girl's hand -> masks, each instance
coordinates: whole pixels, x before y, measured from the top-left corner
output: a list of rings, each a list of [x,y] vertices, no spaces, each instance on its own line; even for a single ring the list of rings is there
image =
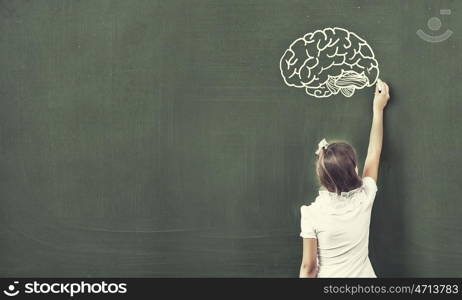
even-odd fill
[[[363,177],[370,177],[377,182],[383,139],[383,110],[386,106],[390,97],[389,94],[389,89],[387,84],[379,79],[376,85],[375,94],[373,104],[373,116],[371,129],[370,134],[368,150],[366,158],[364,165],[363,173]]]
[[[377,80],[376,87],[374,97],[373,106],[374,110],[379,110],[379,111],[383,110],[386,106],[390,97],[389,94],[389,88],[387,84],[383,81],[379,79]]]

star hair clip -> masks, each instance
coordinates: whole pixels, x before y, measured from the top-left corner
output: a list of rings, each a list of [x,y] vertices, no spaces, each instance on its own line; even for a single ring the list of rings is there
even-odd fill
[[[319,156],[319,155],[321,151],[322,150],[326,150],[329,145],[325,138],[323,138],[318,144],[318,148],[316,152],[314,153]]]

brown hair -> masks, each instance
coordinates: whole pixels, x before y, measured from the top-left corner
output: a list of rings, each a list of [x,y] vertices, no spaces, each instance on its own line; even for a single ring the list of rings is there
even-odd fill
[[[362,185],[362,181],[356,171],[357,164],[356,153],[353,147],[349,144],[345,142],[332,142],[327,146],[320,149],[317,161],[316,162],[316,171],[320,181],[320,184],[325,187],[328,191],[340,194],[357,188]]]

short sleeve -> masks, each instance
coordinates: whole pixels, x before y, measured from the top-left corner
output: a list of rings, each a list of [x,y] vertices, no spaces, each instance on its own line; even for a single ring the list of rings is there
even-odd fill
[[[317,238],[313,224],[313,221],[311,216],[310,218],[309,207],[305,205],[304,205],[300,207],[301,215],[301,231],[300,236],[303,238]]]
[[[363,179],[363,183],[365,191],[368,197],[374,199],[377,191],[378,189],[376,183],[374,179],[370,177],[364,177]]]

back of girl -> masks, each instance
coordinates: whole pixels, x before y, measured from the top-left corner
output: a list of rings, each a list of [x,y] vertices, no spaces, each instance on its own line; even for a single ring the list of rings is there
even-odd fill
[[[302,205],[301,210],[301,231],[300,235],[303,239],[303,258],[300,270],[300,277],[377,277],[368,256],[369,230],[372,207],[378,189],[376,184],[377,180],[383,136],[383,112],[389,98],[388,86],[383,82],[379,80],[376,87],[373,105],[373,118],[367,156],[364,164],[363,175],[359,176],[356,152],[350,144],[340,141],[328,143],[324,138],[318,145],[316,167],[316,171],[321,187],[315,201],[309,205]]]

